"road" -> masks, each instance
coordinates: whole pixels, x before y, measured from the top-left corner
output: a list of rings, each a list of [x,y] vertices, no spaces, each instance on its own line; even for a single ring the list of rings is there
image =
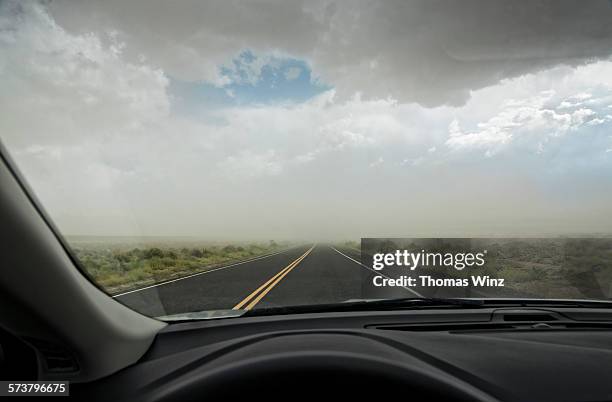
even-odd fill
[[[117,300],[145,314],[155,316],[175,314],[195,311],[229,309],[247,309],[277,306],[334,303],[355,299],[382,297],[415,297],[421,295],[416,289],[394,288],[385,288],[383,296],[372,284],[373,271],[359,263],[359,251],[348,249],[338,249],[328,245],[304,245],[265,257],[221,268],[162,284],[156,285],[115,296]]]

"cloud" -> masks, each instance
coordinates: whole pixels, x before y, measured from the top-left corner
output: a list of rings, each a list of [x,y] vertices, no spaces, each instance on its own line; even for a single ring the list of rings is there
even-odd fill
[[[226,86],[232,84],[247,84],[253,86],[257,84],[261,78],[263,69],[271,63],[276,62],[275,58],[270,55],[257,56],[252,54],[251,52],[242,52],[229,64],[224,65],[221,69],[223,77],[214,81],[220,86]]]
[[[186,2],[179,7],[164,1],[134,0],[128,5],[121,1],[89,1],[77,2],[57,0],[50,4],[50,10],[61,26],[78,33],[94,32],[99,35],[111,30],[126,44],[125,53],[133,59],[144,57],[152,65],[161,68],[170,75],[188,81],[206,81],[223,86],[227,78],[218,70],[246,49],[264,57],[269,53],[286,54],[309,61],[317,77],[335,86],[339,98],[348,99],[359,92],[365,100],[391,97],[401,102],[417,102],[425,106],[462,105],[469,99],[471,91],[498,83],[504,79],[538,71],[562,64],[574,66],[611,56],[609,44],[612,36],[612,8],[607,0],[529,1],[509,4],[506,0],[471,0],[357,1],[350,5],[334,0],[302,1],[260,0],[256,1]]]
[[[606,118],[594,110],[586,106],[586,100],[602,109],[599,97],[587,92],[580,92],[568,95],[560,94],[550,88],[520,100],[511,98],[504,100],[499,109],[483,121],[472,122],[474,129],[464,130],[459,120],[455,118],[448,125],[448,137],[444,144],[453,151],[481,151],[489,157],[506,150],[520,148],[524,151],[541,153],[551,139],[564,136],[576,132],[586,126],[596,126],[607,122]],[[582,73],[580,69],[566,77],[567,82],[574,84],[560,89],[564,92],[571,91],[576,82],[580,82]],[[509,97],[517,90],[517,82],[512,82],[495,89]],[[527,81],[534,86],[541,73],[529,77]],[[525,79],[518,84],[526,85]],[[605,99],[609,95],[605,94],[600,97]],[[585,90],[584,82],[580,89]],[[608,67],[612,72],[612,63]],[[582,69],[591,69],[587,66]]]
[[[43,3],[5,2],[0,4],[0,133],[29,181],[63,232],[73,234],[208,234],[216,238],[254,238],[380,235],[434,232],[458,228],[460,234],[525,228],[537,218],[545,229],[609,227],[611,193],[602,182],[610,170],[609,105],[612,98],[612,62],[605,60],[577,66],[566,65],[543,69],[554,58],[523,70],[534,72],[515,77],[519,70],[500,70],[486,36],[472,48],[448,47],[454,56],[474,66],[474,81],[462,79],[463,71],[448,71],[430,51],[443,43],[429,42],[429,22],[421,21],[422,34],[411,36],[416,22],[405,11],[422,3],[394,6],[409,24],[404,28],[389,15],[389,26],[375,23],[370,34],[364,28],[389,6],[373,2],[356,7],[353,14],[333,3],[233,3],[195,3],[184,10],[159,2],[147,7],[130,3],[79,3],[70,8],[60,1],[50,3],[51,15]],[[200,113],[176,113],[176,96],[170,88],[175,76],[224,84],[223,79],[255,82],[262,77],[260,67],[236,68],[225,76],[218,71],[246,48],[264,55],[282,51],[304,57],[303,75],[308,65],[336,87],[299,103],[255,103],[195,109]],[[471,95],[462,107],[428,106],[454,102],[456,93]],[[594,5],[575,16],[574,33]],[[163,14],[164,22],[153,30],[147,23]],[[534,41],[527,41],[524,56],[535,52]],[[393,29],[410,43],[396,40],[386,29]],[[214,7],[215,14],[203,16],[201,7]],[[435,22],[433,10],[441,4],[432,2],[432,10],[424,13]],[[574,188],[575,200],[564,196],[568,187]],[[453,29],[441,24],[442,35],[441,40]],[[425,79],[430,71],[436,79],[435,85]],[[278,35],[284,22],[289,36]],[[350,22],[359,16],[366,26]],[[369,169],[381,161],[383,169]],[[482,29],[499,29],[492,23]],[[275,25],[274,36],[266,29]]]
[[[292,80],[296,79],[301,75],[302,71],[302,69],[298,67],[290,67],[284,72],[284,76],[286,80]]]
[[[244,151],[235,156],[229,156],[223,161],[219,165],[225,175],[231,178],[257,178],[263,176],[272,176],[279,175],[283,169],[274,150],[269,150],[261,154],[255,154],[249,151]]]
[[[3,2],[0,6],[0,50],[2,54],[1,68],[4,95],[0,100],[0,106],[4,114],[1,125],[15,137],[20,134],[25,136],[31,132],[53,133],[54,138],[59,135],[68,138],[82,137],[82,128],[87,126],[90,135],[105,135],[118,129],[125,130],[137,129],[160,117],[167,116],[170,108],[170,101],[166,95],[167,79],[162,71],[143,64],[127,63],[122,57],[123,44],[109,36],[107,45],[97,36],[89,34],[71,35],[53,21],[42,6],[35,3]],[[36,118],[23,125],[14,119],[22,118],[23,109]],[[18,13],[10,12],[18,8]]]

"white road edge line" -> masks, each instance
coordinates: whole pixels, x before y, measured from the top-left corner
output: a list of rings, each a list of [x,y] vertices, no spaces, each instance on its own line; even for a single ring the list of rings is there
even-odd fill
[[[374,269],[367,266],[345,254],[336,249],[335,247],[331,246],[332,249],[346,258],[361,266],[362,267],[371,271],[388,279],[393,279],[375,270]],[[424,297],[424,296],[410,288],[404,286],[400,286],[418,297]]]
[[[277,252],[261,256],[248,260],[242,261],[228,265],[205,271],[200,272],[186,276],[163,282],[132,290],[111,296],[114,298],[137,292],[164,285],[182,280],[209,273],[229,268],[259,260],[263,259],[287,252],[295,248],[296,247],[291,247],[291,248]]]

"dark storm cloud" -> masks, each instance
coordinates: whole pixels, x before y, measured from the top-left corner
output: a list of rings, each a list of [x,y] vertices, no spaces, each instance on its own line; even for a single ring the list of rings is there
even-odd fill
[[[540,1],[473,0],[463,1],[441,0],[398,1],[235,1],[213,2],[189,1],[87,1],[78,3],[56,0],[51,3],[51,11],[60,25],[77,32],[116,30],[127,45],[126,52],[134,57],[146,57],[150,62],[163,68],[167,74],[183,79],[217,81],[221,86],[217,69],[245,48],[259,52],[280,52],[307,59],[322,80],[336,87],[340,96],[349,97],[359,91],[364,98],[395,98],[402,102],[417,102],[423,105],[462,104],[469,98],[470,91],[494,84],[504,79],[562,64],[577,65],[594,59],[607,58],[612,52],[612,8],[609,1],[552,0]]]

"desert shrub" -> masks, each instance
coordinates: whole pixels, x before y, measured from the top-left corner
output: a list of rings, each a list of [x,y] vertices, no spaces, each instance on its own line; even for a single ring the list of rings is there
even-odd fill
[[[149,259],[162,257],[164,256],[164,252],[160,248],[154,247],[148,249],[144,251],[144,255],[142,256],[146,259]]]
[[[535,267],[528,271],[528,280],[533,281],[538,281],[545,280],[548,276],[548,274],[546,270],[542,268],[538,267]]]
[[[202,258],[204,254],[203,253],[201,249],[195,248],[191,250],[190,254],[192,257],[201,258]]]

